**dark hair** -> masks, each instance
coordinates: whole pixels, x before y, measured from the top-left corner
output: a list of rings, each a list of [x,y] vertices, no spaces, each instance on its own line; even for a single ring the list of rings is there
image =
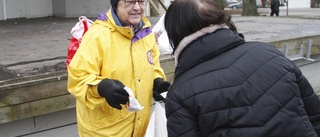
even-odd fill
[[[170,44],[173,49],[173,54],[176,49],[179,43],[181,42],[183,38],[199,30],[212,24],[214,25],[219,24],[225,24],[233,31],[237,34],[237,30],[231,19],[231,15],[221,9],[212,2],[212,0],[175,0],[170,6],[167,11],[165,17],[164,23],[168,36]]]
[[[116,6],[118,2],[118,0],[110,0],[111,7],[116,7]]]

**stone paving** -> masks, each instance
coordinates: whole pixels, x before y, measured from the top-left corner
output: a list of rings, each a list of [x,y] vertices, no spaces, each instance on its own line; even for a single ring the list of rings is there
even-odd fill
[[[67,52],[67,47],[70,36],[70,31],[77,21],[77,18],[45,17],[47,18],[25,19],[13,19],[4,21],[0,21],[0,77],[0,81],[12,78],[17,78],[26,76],[65,70],[65,63],[64,63]],[[238,28],[239,32],[244,34],[247,41],[262,41],[266,42],[289,38],[306,36],[320,33],[320,9],[290,9],[289,15],[287,18],[285,9],[282,7],[280,13],[280,17],[271,17],[267,14],[271,11],[267,8],[262,8],[258,11],[264,16],[252,17],[242,17],[236,14],[233,15],[233,20]],[[156,23],[159,17],[149,17],[152,24]],[[293,17],[300,17],[298,18],[291,18]]]
[[[15,19],[4,21],[0,21],[0,84],[4,80],[32,75],[34,75],[59,71],[65,71],[65,57],[67,53],[67,46],[69,41],[71,29],[78,20],[75,18],[68,18],[46,17],[48,18],[30,19]],[[284,9],[282,8],[280,13],[280,17],[269,17],[267,14],[269,13],[269,9],[259,9],[261,14],[262,13],[267,16],[253,17],[242,17],[238,15],[233,15],[233,20],[238,28],[239,32],[243,33],[247,41],[263,41],[265,42],[282,39],[300,37],[308,35],[320,34],[320,9],[290,9],[288,18]],[[70,124],[70,125],[40,132],[24,135],[26,137],[55,137],[59,136],[70,137],[77,137],[77,131],[76,124]],[[320,57],[316,58],[317,63],[306,65],[300,67],[304,75],[309,78],[311,85],[318,85],[316,90],[319,91],[319,86],[320,68]],[[154,25],[160,17],[149,17],[150,20]]]

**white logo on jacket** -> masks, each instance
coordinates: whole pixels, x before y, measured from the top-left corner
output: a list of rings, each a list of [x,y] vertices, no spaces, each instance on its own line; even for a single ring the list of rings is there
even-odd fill
[[[147,53],[147,57],[148,61],[152,66],[154,63],[152,55],[152,51],[151,53],[150,49]]]

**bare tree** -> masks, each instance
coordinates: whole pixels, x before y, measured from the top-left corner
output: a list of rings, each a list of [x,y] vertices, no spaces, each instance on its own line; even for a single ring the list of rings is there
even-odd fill
[[[257,9],[256,0],[243,0],[243,10],[241,15],[244,16],[259,16],[258,10]]]
[[[264,7],[264,9],[267,5],[267,1],[269,0],[261,0],[262,2],[262,7]]]
[[[320,6],[320,0],[311,0],[310,7],[313,8],[319,8]]]

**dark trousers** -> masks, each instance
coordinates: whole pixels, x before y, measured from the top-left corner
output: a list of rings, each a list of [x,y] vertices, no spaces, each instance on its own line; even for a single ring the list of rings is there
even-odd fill
[[[279,16],[279,11],[271,11],[270,16],[274,16],[272,15],[276,14],[276,16]]]

